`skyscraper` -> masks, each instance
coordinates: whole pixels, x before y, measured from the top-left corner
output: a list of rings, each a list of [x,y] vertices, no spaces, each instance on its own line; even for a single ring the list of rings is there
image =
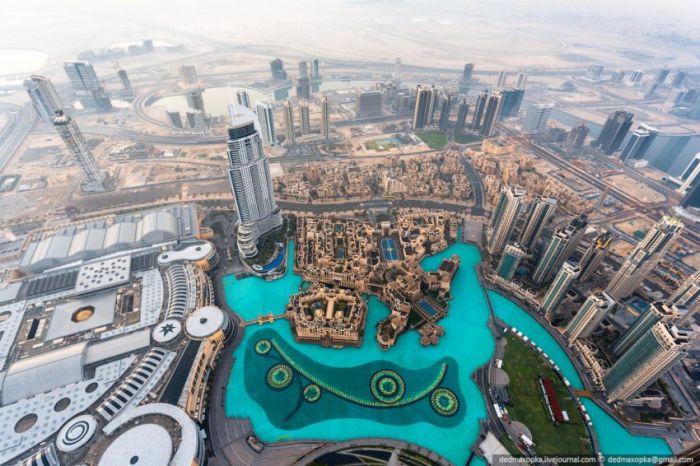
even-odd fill
[[[488,99],[488,91],[484,90],[478,95],[475,105],[475,109],[473,114],[471,126],[473,130],[480,130],[482,123],[483,116],[486,106]]]
[[[643,159],[652,143],[653,143],[658,133],[658,130],[649,126],[642,124],[632,133],[627,143],[621,153],[619,159],[623,162],[630,162],[634,160],[638,160]]]
[[[568,336],[570,342],[580,338],[585,338],[589,337],[615,305],[615,301],[608,295],[604,292],[599,292],[590,295],[582,305],[566,327],[565,332]]]
[[[700,209],[700,182],[696,182],[694,186],[693,186],[688,190],[683,198],[680,203],[681,207],[686,209],[689,208],[693,208]]]
[[[231,125],[228,129],[227,151],[229,163],[229,177],[236,207],[238,224],[237,237],[238,250],[242,257],[251,258],[258,254],[257,246],[260,239],[274,230],[282,226],[282,218],[281,213],[275,202],[268,158],[265,153],[255,114],[245,106],[229,105]]]
[[[310,119],[308,103],[303,100],[299,102],[299,113],[301,129],[302,135],[306,135],[310,133]]]
[[[559,269],[564,262],[572,255],[585,232],[587,224],[587,220],[585,216],[580,216],[575,218],[564,228],[558,228],[551,237],[532,276],[532,280],[536,283],[543,283],[548,281]]]
[[[355,99],[355,106],[356,118],[360,119],[371,118],[378,118],[383,116],[383,111],[382,107],[383,103],[383,96],[381,91],[357,91]]]
[[[566,147],[571,150],[580,150],[583,146],[588,135],[590,130],[588,126],[585,125],[585,123],[579,121],[570,131],[567,137],[566,143]]]
[[[81,189],[86,192],[95,193],[105,191],[105,173],[100,170],[77,124],[67,115],[61,110],[57,110],[53,125],[55,127],[71,154],[76,164],[81,170],[83,176],[83,180],[81,184]]]
[[[297,79],[296,88],[296,94],[298,98],[303,99],[310,99],[311,93],[310,81],[308,77],[301,77]]]
[[[467,104],[466,99],[463,99],[458,108],[457,117],[455,128],[455,134],[459,134],[463,133],[466,126],[466,121],[468,114],[469,109],[469,105]]]
[[[502,91],[503,99],[502,108],[500,114],[500,120],[507,118],[517,116],[524,98],[525,91],[522,89],[507,89]]]
[[[579,267],[576,264],[566,261],[556,275],[547,291],[543,297],[541,307],[547,319],[551,320],[552,314],[557,305],[559,304],[568,290],[571,284],[576,278],[580,271]]]
[[[528,74],[526,73],[522,72],[518,74],[515,86],[514,87],[519,90],[524,90],[526,86]]]
[[[75,62],[64,62],[64,69],[81,104],[85,108],[90,108],[102,111],[112,111],[112,106],[108,95],[97,76],[93,66],[88,62],[77,61]]]
[[[687,73],[683,71],[679,70],[672,81],[671,86],[675,88],[677,88],[682,87],[687,77]]]
[[[592,142],[591,145],[598,148],[603,152],[607,154],[611,154],[618,150],[629,130],[631,126],[634,115],[632,113],[622,110],[618,110],[609,116],[597,139]]]
[[[318,58],[314,58],[312,61],[312,72],[311,79],[315,81],[319,81],[321,79],[320,70],[320,62]]]
[[[435,96],[433,95],[436,93],[435,89],[427,86],[419,85],[418,84],[416,92],[416,101],[414,109],[413,120],[412,125],[414,130],[419,130],[431,123],[432,117],[432,107]]]
[[[585,282],[593,275],[600,265],[609,250],[609,247],[612,242],[613,236],[609,231],[604,231],[594,239],[584,253],[579,263],[581,270],[578,279],[581,282]]]
[[[189,128],[191,130],[194,132],[204,132],[206,128],[205,118],[203,113],[200,109],[189,108],[185,113]]]
[[[498,73],[496,87],[498,89],[503,89],[506,85],[508,74],[505,70],[503,70]]]
[[[125,94],[129,96],[134,96],[134,90],[129,78],[126,70],[122,69],[117,69],[117,73],[123,88]]]
[[[689,332],[663,322],[658,322],[639,338],[617,361],[607,372],[602,381],[608,393],[608,401],[628,400],[643,390],[656,380],[686,355],[691,336]]]
[[[330,140],[330,118],[328,97],[324,94],[321,99],[321,136],[323,141],[327,141]]]
[[[695,185],[700,183],[700,153],[697,153],[688,165],[684,170],[679,179],[682,183],[679,189],[680,193],[686,193],[692,189]]]
[[[473,63],[468,63],[464,65],[462,77],[461,82],[467,84],[465,83],[470,83],[473,79],[473,75],[474,65]]]
[[[617,300],[625,298],[632,294],[655,266],[661,261],[675,239],[681,232],[683,225],[681,221],[672,217],[665,216],[647,232],[645,237],[625,260],[620,268],[609,283],[606,292]]]
[[[256,102],[256,111],[261,132],[263,140],[266,145],[273,146],[277,145],[274,117],[272,106],[266,102]]]
[[[244,90],[236,91],[236,95],[238,104],[246,107],[250,109],[251,108],[251,104],[250,99],[248,92]]]
[[[506,279],[511,279],[516,271],[524,253],[523,249],[516,243],[510,243],[505,246],[503,253],[496,270],[496,274]]]
[[[285,130],[286,142],[287,145],[295,145],[295,134],[294,121],[293,108],[291,104],[290,100],[286,100],[283,107],[284,112],[283,113]]]
[[[287,81],[287,74],[284,68],[282,60],[277,58],[270,62],[270,66],[272,78],[275,81]]]
[[[186,93],[185,97],[188,105],[188,107],[201,111],[203,115],[205,114],[204,101],[201,89],[197,89]]]
[[[637,318],[621,336],[612,347],[612,352],[617,356],[621,355],[658,322],[668,322],[675,321],[680,315],[678,309],[672,304],[661,302],[654,302],[640,315]]]
[[[528,107],[523,126],[523,131],[527,134],[536,134],[544,132],[547,128],[547,123],[552,110],[552,106],[545,104],[533,104]]]
[[[656,77],[656,83],[661,84],[663,84],[666,80],[670,72],[669,68],[663,67],[665,68],[660,69]]]
[[[188,85],[195,85],[199,82],[197,73],[194,65],[181,65],[179,69],[179,74],[181,83]]]
[[[543,230],[556,210],[557,201],[555,198],[538,196],[531,205],[528,216],[520,237],[520,243],[524,249],[533,249],[541,235]]]
[[[481,134],[487,138],[492,136],[495,128],[496,122],[500,114],[501,106],[503,101],[502,98],[503,94],[499,91],[493,91],[489,97],[484,113],[484,117],[481,129]]]
[[[183,125],[180,112],[176,110],[166,110],[166,115],[169,122],[172,128],[177,129],[183,129]]]
[[[519,214],[526,191],[525,189],[514,186],[504,186],[501,190],[500,196],[491,217],[490,226],[490,237],[487,246],[488,251],[492,254],[500,254],[506,244],[509,240]]]
[[[33,75],[23,82],[23,84],[32,102],[34,109],[42,120],[49,123],[53,123],[57,111],[63,109],[63,105],[60,98],[51,82],[47,77],[37,75]]]
[[[309,78],[308,69],[308,62],[306,61],[300,61],[298,65],[298,78]]]
[[[673,304],[680,307],[685,307],[690,313],[698,311],[700,308],[700,270],[691,275],[684,281],[681,284],[671,296],[670,299]]]
[[[440,99],[440,110],[438,126],[440,131],[446,132],[448,125],[453,103],[453,97],[448,93],[443,93]]]
[[[630,74],[627,81],[627,84],[631,86],[640,86],[641,84],[642,79],[644,75],[644,72],[640,70],[635,70],[630,73]]]

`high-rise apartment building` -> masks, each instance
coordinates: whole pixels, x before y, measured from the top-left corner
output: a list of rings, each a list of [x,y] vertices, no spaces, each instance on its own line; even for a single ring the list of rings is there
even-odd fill
[[[464,98],[458,107],[456,124],[455,125],[455,134],[462,134],[466,126],[466,121],[468,114],[469,110],[469,106]]]
[[[68,77],[80,103],[84,108],[95,109],[101,111],[111,111],[112,107],[110,99],[108,94],[97,76],[93,66],[88,62],[77,61],[75,62],[65,62],[63,67]]]
[[[205,111],[203,95],[201,89],[196,89],[191,91],[190,91],[185,94],[186,100],[189,108],[193,109],[198,110],[205,116]]]
[[[499,119],[503,119],[516,116],[519,112],[525,93],[524,89],[506,89],[502,91],[503,101]]]
[[[183,129],[183,125],[181,115],[179,111],[175,110],[166,110],[166,116],[171,127],[175,129]]]
[[[526,86],[528,76],[527,73],[522,72],[517,75],[517,78],[516,83],[514,87],[519,90],[524,90]]]
[[[640,70],[635,70],[630,73],[630,74],[627,80],[627,84],[631,86],[640,86],[641,84],[642,79],[644,75],[644,72]]]
[[[602,233],[595,237],[584,253],[579,263],[581,270],[578,280],[581,282],[587,281],[595,272],[599,267],[608,252],[614,236],[609,231],[603,231]]]
[[[134,96],[134,90],[129,78],[126,70],[122,69],[118,69],[117,72],[119,78],[122,85],[123,90],[126,95],[130,96]]]
[[[676,218],[665,216],[647,232],[645,237],[625,260],[608,285],[606,292],[611,295],[614,299],[619,300],[630,296],[638,287],[655,266],[661,261],[673,242],[680,233],[684,224]]]
[[[665,82],[669,75],[670,71],[670,69],[664,67],[664,68],[660,69],[658,73],[657,74],[655,83],[662,84]]]
[[[623,162],[631,162],[631,161],[643,159],[649,148],[656,138],[658,130],[647,125],[641,124],[631,135],[627,143],[620,154],[619,159]]]
[[[231,125],[228,129],[227,152],[229,164],[229,178],[236,206],[237,220],[237,246],[242,257],[251,258],[258,254],[258,242],[267,235],[282,226],[282,218],[281,213],[275,202],[268,158],[265,152],[255,114],[248,108],[236,105],[229,105]]]
[[[53,122],[54,126],[58,132],[69,151],[74,161],[81,171],[83,176],[81,187],[83,191],[92,193],[103,192],[106,190],[104,185],[105,179],[105,172],[100,170],[77,124],[67,115],[62,110],[58,110]]]
[[[296,88],[296,94],[298,98],[303,99],[310,99],[311,95],[311,89],[310,82],[309,78],[304,76],[297,79]]]
[[[330,117],[328,97],[324,94],[321,99],[321,137],[323,141],[330,141]]]
[[[490,226],[490,237],[487,246],[488,251],[492,254],[500,254],[509,240],[513,230],[526,193],[525,189],[515,186],[504,186],[501,190],[500,196],[491,217]]]
[[[475,130],[479,130],[481,128],[483,116],[486,106],[488,99],[488,91],[484,90],[478,95],[475,105],[475,109],[473,114],[471,127]]]
[[[523,249],[516,243],[510,243],[505,246],[502,255],[496,270],[497,275],[501,277],[509,280],[512,278],[516,271],[524,254]]]
[[[206,124],[204,115],[202,111],[198,109],[189,108],[185,113],[188,124],[189,129],[194,132],[204,132],[206,128]]]
[[[300,61],[298,64],[298,78],[309,78],[308,69],[308,62],[306,61]]]
[[[561,266],[575,251],[585,232],[587,225],[587,220],[585,216],[580,216],[575,218],[564,228],[558,228],[551,237],[532,276],[534,283],[545,283],[558,271]]]
[[[465,83],[470,83],[473,79],[473,75],[474,65],[473,63],[468,63],[464,65],[462,77],[461,82],[467,84]]]
[[[607,154],[612,154],[618,150],[629,130],[632,124],[634,115],[632,113],[622,110],[618,110],[609,116],[600,133],[597,139],[592,142],[591,145],[598,148],[603,152]]]
[[[689,208],[693,208],[700,209],[700,182],[696,182],[693,186],[688,189],[680,203],[681,207],[686,209]]]
[[[547,128],[547,123],[552,111],[552,106],[547,104],[533,104],[528,107],[523,126],[523,132],[527,134],[538,134],[544,132]]]
[[[188,86],[193,85],[197,85],[199,82],[195,66],[193,65],[181,65],[179,68],[179,75],[181,83]]]
[[[302,135],[306,135],[310,133],[310,117],[308,103],[305,101],[299,101],[299,113],[301,129]]]
[[[290,100],[286,100],[283,105],[283,114],[285,131],[286,141],[286,145],[295,145],[295,134],[294,121],[293,108],[291,104]]]
[[[505,70],[501,70],[498,74],[496,82],[496,87],[497,89],[501,89],[505,88],[507,80],[508,74]]]
[[[419,130],[432,123],[432,115],[435,97],[437,92],[434,87],[418,85],[416,91],[416,100],[413,117],[412,125],[414,130]]]
[[[562,265],[542,299],[541,308],[548,320],[551,320],[552,314],[554,310],[564,297],[570,286],[577,277],[580,271],[578,265],[567,261]]]
[[[671,84],[672,87],[677,88],[682,87],[687,77],[687,73],[679,70],[672,81]]]
[[[700,310],[700,271],[693,274],[683,281],[671,296],[670,301],[677,306],[686,308],[690,314]]]
[[[252,108],[250,98],[248,92],[244,90],[241,90],[236,92],[236,96],[238,104],[246,107],[250,109]]]
[[[590,131],[590,128],[582,122],[577,122],[577,124],[572,128],[567,136],[566,147],[571,150],[580,150],[583,146],[588,135]]]
[[[439,105],[440,109],[438,124],[438,129],[442,132],[446,132],[448,125],[454,99],[452,95],[448,93],[443,93],[440,97]]]
[[[684,170],[679,179],[682,183],[679,189],[680,193],[686,193],[690,191],[693,187],[700,183],[700,153],[697,153],[688,165]]]
[[[256,111],[261,132],[264,143],[269,146],[275,146],[277,143],[276,137],[274,115],[272,106],[266,102],[256,102]]]
[[[383,116],[383,96],[381,91],[360,91],[356,93],[355,100],[355,106],[356,118],[360,119],[373,118],[378,118]]]
[[[681,316],[677,307],[671,303],[661,302],[654,302],[640,315],[636,319],[614,344],[611,351],[617,356],[621,355],[658,322],[670,322],[674,321]]]
[[[56,112],[63,109],[63,104],[51,81],[46,77],[37,75],[33,75],[23,82],[23,84],[32,102],[34,108],[40,118],[48,123],[53,123],[56,116]]]
[[[529,211],[525,224],[521,233],[519,242],[522,247],[529,250],[533,249],[540,237],[545,227],[556,210],[557,202],[555,198],[538,196],[531,205]]]
[[[503,93],[499,91],[493,91],[490,95],[486,104],[483,121],[481,127],[481,134],[485,137],[490,137],[493,135],[496,123],[499,117],[503,99]]]
[[[284,69],[283,62],[281,59],[277,58],[270,62],[270,66],[272,78],[275,81],[287,81],[288,77],[287,78],[287,73]]]
[[[311,79],[314,81],[319,81],[321,80],[320,69],[320,62],[318,58],[314,58],[312,61],[312,70]]]
[[[607,392],[608,401],[627,400],[632,398],[655,381],[686,355],[691,337],[690,332],[678,328],[669,323],[659,322],[653,326],[636,341],[630,347],[607,372],[603,379],[603,383]]]
[[[590,295],[581,306],[574,317],[570,321],[565,330],[570,342],[580,338],[585,338],[589,337],[615,305],[615,301],[608,295],[604,292],[599,292]]]

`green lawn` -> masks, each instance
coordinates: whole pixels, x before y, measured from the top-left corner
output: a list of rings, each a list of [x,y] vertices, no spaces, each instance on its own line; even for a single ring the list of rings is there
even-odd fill
[[[439,149],[447,145],[447,134],[440,132],[429,131],[431,132],[420,132],[416,134],[422,141],[432,149]]]
[[[483,138],[479,136],[466,134],[455,134],[454,139],[456,143],[463,144],[468,144],[476,142],[481,141]]]
[[[553,370],[545,361],[530,345],[523,342],[511,333],[506,334],[507,343],[503,366],[510,379],[509,392],[513,406],[508,407],[511,419],[520,421],[530,429],[537,453],[541,455],[592,455],[592,449],[581,417],[574,402],[569,396],[564,385]],[[562,409],[568,413],[570,421],[557,426],[552,422],[541,398],[538,375],[553,381],[558,399]]]

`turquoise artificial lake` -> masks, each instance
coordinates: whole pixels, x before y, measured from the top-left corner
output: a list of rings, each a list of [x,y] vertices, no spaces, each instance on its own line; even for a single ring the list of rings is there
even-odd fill
[[[479,421],[486,416],[485,400],[471,376],[474,371],[489,360],[494,350],[494,339],[487,327],[488,307],[474,268],[480,261],[480,252],[475,246],[459,243],[438,254],[424,259],[421,263],[426,270],[436,270],[443,259],[455,254],[461,257],[461,265],[452,285],[453,298],[450,303],[449,314],[440,322],[447,331],[437,346],[424,347],[420,345],[417,332],[411,332],[399,338],[395,348],[382,352],[374,338],[375,325],[390,312],[376,297],[369,297],[369,310],[364,341],[360,348],[331,349],[309,344],[297,344],[286,320],[278,320],[271,324],[247,326],[241,343],[235,353],[236,360],[227,387],[226,410],[227,416],[249,418],[258,437],[267,442],[309,439],[344,440],[366,437],[388,437],[414,443],[437,452],[457,465],[464,465],[470,454],[470,449],[479,432]],[[457,425],[442,425],[421,420],[421,410],[397,411],[391,422],[353,417],[331,417],[319,421],[311,416],[305,425],[286,429],[258,403],[245,384],[248,377],[259,377],[260,369],[245,356],[261,339],[270,337],[271,332],[287,346],[302,354],[304,359],[334,368],[346,368],[350,371],[357,367],[383,364],[400,372],[400,368],[415,370],[430,369],[448,356],[458,362],[459,367],[454,385],[459,391],[461,413]],[[290,296],[298,291],[303,279],[291,271],[294,255],[294,241],[288,249],[288,273],[280,279],[270,282],[254,277],[238,280],[232,275],[224,278],[226,298],[229,306],[245,320],[252,320],[263,314],[281,314]],[[541,325],[517,305],[501,295],[488,291],[498,317],[509,325],[516,327],[547,352],[575,388],[582,388],[582,382],[566,353]],[[589,400],[583,399],[597,433],[603,454],[670,454],[670,449],[663,439],[631,435],[618,423]]]

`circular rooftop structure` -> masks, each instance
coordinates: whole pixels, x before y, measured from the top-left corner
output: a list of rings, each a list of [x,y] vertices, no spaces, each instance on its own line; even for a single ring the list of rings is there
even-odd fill
[[[152,332],[152,337],[155,342],[160,343],[167,343],[177,338],[182,332],[182,325],[177,319],[166,319],[155,326]]]
[[[187,319],[185,325],[186,332],[192,339],[205,339],[211,336],[220,330],[227,334],[231,324],[230,320],[223,310],[215,306],[205,306],[193,312]]]
[[[112,442],[102,455],[97,466],[168,466],[173,455],[173,444],[171,436],[165,428],[157,424],[150,423],[135,426],[123,432]]]
[[[59,432],[56,439],[56,446],[59,451],[66,452],[72,452],[87,444],[94,435],[97,425],[96,419],[91,415],[86,414],[75,417],[66,423]]]

